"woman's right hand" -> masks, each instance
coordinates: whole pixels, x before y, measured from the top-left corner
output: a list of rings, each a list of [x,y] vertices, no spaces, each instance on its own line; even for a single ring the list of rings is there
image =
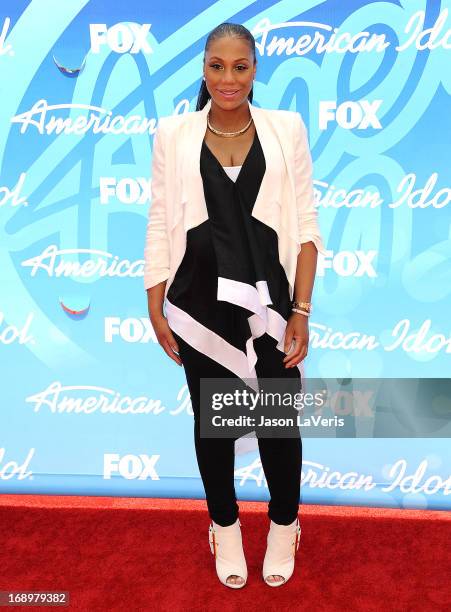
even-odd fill
[[[169,357],[175,361],[178,365],[182,366],[182,362],[179,356],[173,351],[179,352],[179,347],[168,324],[166,317],[162,315],[156,319],[152,318],[151,322],[159,343]]]

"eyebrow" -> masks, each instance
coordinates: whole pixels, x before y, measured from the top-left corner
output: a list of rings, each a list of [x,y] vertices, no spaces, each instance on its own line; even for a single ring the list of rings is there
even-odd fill
[[[222,61],[223,61],[222,58],[221,58],[217,56],[213,56],[209,59],[213,60],[214,59],[218,59]],[[233,61],[240,61],[244,60],[249,61],[248,58],[242,57],[244,58],[240,58],[236,60]]]

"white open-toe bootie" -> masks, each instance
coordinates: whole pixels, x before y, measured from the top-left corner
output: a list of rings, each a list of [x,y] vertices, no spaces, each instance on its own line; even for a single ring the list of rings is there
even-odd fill
[[[280,525],[275,523],[271,520],[269,532],[267,538],[267,547],[263,565],[263,580],[270,586],[275,587],[280,586],[286,583],[292,575],[294,570],[296,552],[299,547],[301,529],[298,517],[291,525]],[[272,575],[282,576],[284,580],[268,581],[267,578]]]
[[[219,525],[212,521],[209,528],[209,542],[211,551],[215,558],[216,570],[219,580],[225,585],[231,588],[237,589],[245,586],[248,576],[247,567],[242,544],[241,528],[241,523],[238,518],[235,523],[229,526],[224,527]],[[235,583],[227,582],[227,578],[233,575],[240,576],[244,581],[241,583]]]

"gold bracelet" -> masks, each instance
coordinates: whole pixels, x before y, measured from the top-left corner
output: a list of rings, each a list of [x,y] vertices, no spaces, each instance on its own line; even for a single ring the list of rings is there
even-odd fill
[[[311,312],[312,310],[312,303],[308,302],[301,302],[293,301],[292,304],[293,307],[302,309],[308,311],[306,312]]]

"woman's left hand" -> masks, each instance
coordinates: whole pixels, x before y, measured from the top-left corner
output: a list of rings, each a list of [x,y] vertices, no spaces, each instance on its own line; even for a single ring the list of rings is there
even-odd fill
[[[287,354],[293,341],[295,342],[293,350],[287,355],[283,359],[286,368],[295,366],[307,356],[308,350],[309,336],[308,317],[298,313],[293,312],[288,320],[286,328],[284,350]]]

